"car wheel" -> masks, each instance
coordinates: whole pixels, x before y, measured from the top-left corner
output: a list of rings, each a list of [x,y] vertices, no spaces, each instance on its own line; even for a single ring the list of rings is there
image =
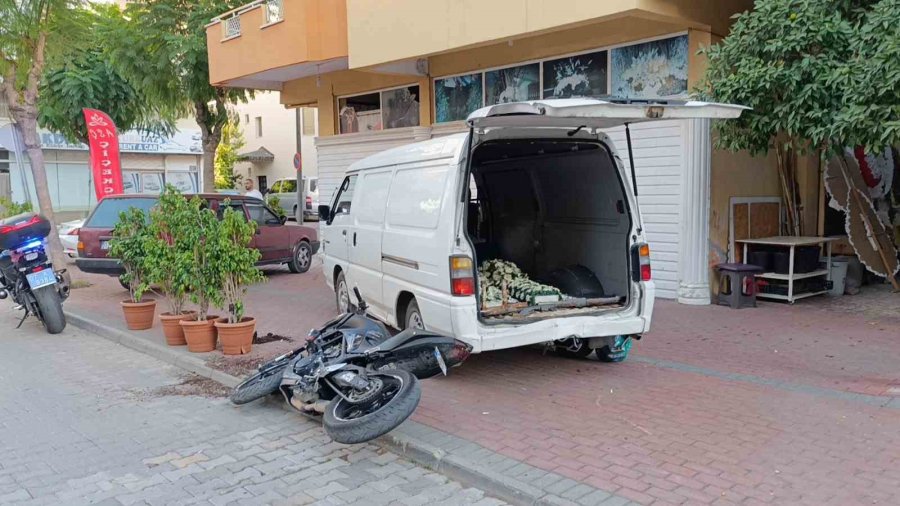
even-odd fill
[[[121,276],[117,277],[119,283],[125,290],[130,291],[130,283],[124,281],[122,277]]]
[[[344,273],[340,272],[337,277],[335,284],[335,288],[336,304],[338,312],[340,314],[351,312],[353,308],[351,301],[348,287],[345,278]]]
[[[586,358],[593,351],[590,347],[589,349],[587,340],[579,338],[573,337],[556,341],[554,344],[555,351],[561,356],[571,358]]]
[[[312,259],[312,250],[309,243],[306,241],[301,241],[294,249],[292,260],[287,264],[292,273],[303,273],[308,271],[311,265]]]
[[[405,328],[425,330],[424,320],[422,316],[416,300],[412,299],[409,303],[405,315]]]
[[[607,345],[597,349],[596,352],[598,359],[603,362],[607,362],[616,363],[624,361],[627,357],[633,345],[634,341],[630,336],[616,336],[615,341],[612,346]]]

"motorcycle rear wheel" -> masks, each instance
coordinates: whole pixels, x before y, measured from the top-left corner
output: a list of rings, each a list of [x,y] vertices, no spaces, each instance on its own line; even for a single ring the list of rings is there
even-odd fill
[[[258,372],[251,376],[235,387],[230,397],[231,402],[237,405],[245,404],[268,395],[278,390],[282,379],[282,373],[286,365],[278,368]]]
[[[62,307],[62,303],[56,285],[42,287],[33,291],[37,306],[40,313],[40,318],[46,330],[50,334],[59,334],[66,328],[66,319]]]
[[[421,388],[415,376],[404,370],[387,370],[369,373],[369,378],[377,378],[383,382],[382,392],[360,403],[351,403],[338,396],[329,403],[324,414],[323,423],[326,432],[336,443],[353,444],[369,441],[389,432],[401,424],[415,411],[421,396]]]

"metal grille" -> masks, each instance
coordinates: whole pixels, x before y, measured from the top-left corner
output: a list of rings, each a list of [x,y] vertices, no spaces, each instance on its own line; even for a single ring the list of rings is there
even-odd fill
[[[241,34],[241,30],[240,15],[235,15],[233,16],[222,20],[223,32],[223,37],[228,38],[238,36]]]

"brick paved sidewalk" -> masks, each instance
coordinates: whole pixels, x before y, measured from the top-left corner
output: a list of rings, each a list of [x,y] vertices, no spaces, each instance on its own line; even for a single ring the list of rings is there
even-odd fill
[[[414,417],[416,421],[542,471],[569,478],[594,489],[647,504],[900,504],[900,392],[898,320],[894,315],[855,314],[819,309],[837,302],[812,300],[792,306],[765,303],[755,310],[732,311],[721,307],[689,307],[658,300],[653,331],[635,347],[634,356],[622,364],[566,360],[530,348],[477,355],[449,377],[424,382],[422,404]],[[272,274],[268,283],[251,289],[250,313],[262,318],[260,330],[298,336],[333,313],[333,299],[317,269],[305,275]],[[97,285],[74,293],[67,306],[119,326],[122,318],[114,302],[123,295],[108,280],[91,278]],[[255,355],[273,355],[282,344],[260,346]],[[145,334],[162,342],[160,329]],[[455,454],[451,444],[445,454]]]
[[[400,505],[446,504],[500,505],[504,502],[488,497],[479,489],[467,488],[372,445],[348,446],[330,442],[318,424],[283,409],[275,402],[254,403],[237,409],[223,398],[169,395],[165,390],[178,390],[179,371],[156,360],[71,328],[59,336],[49,336],[34,322],[14,331],[15,320],[5,312],[0,313],[0,376],[0,503],[64,505],[95,504],[111,505],[242,504]]]

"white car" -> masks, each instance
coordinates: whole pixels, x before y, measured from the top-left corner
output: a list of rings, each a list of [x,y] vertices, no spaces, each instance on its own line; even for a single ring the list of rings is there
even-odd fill
[[[583,357],[595,350],[601,361],[623,361],[631,346],[631,341],[649,330],[654,300],[647,238],[627,166],[623,164],[611,139],[602,129],[656,119],[737,118],[745,108],[740,106],[702,103],[619,103],[590,99],[561,99],[493,105],[473,112],[467,120],[472,131],[391,149],[351,164],[331,204],[320,209],[325,281],[334,288],[340,312],[355,302],[353,288],[359,288],[371,315],[397,328],[424,328],[468,342],[476,352],[551,342],[565,353]],[[537,300],[495,308],[491,294],[481,289],[476,268],[492,258],[512,262],[532,279],[549,284],[555,279],[568,284],[566,297],[551,303]]]
[[[66,255],[71,258],[75,258],[77,254],[78,233],[80,229],[84,224],[85,220],[81,219],[63,223],[58,226],[59,237]]]

